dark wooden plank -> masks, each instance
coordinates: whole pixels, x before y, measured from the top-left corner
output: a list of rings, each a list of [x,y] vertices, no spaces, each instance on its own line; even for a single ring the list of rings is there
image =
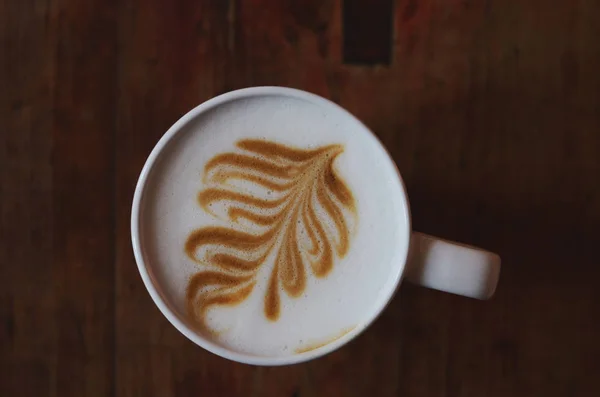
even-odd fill
[[[120,92],[117,143],[117,270],[116,274],[117,302],[116,311],[117,347],[116,372],[117,376],[116,395],[121,396],[226,396],[247,395],[253,384],[253,368],[229,362],[213,355],[196,346],[172,327],[154,305],[141,280],[132,254],[130,235],[130,210],[135,184],[147,156],[160,137],[176,120],[193,107],[215,95],[229,89],[227,76],[232,48],[233,31],[228,24],[234,10],[224,1],[171,2],[131,0],[122,3],[119,14],[119,25],[121,49],[119,88]]]
[[[242,72],[243,80],[237,80],[238,85],[278,85],[296,87],[330,97],[330,73],[335,67],[333,59],[341,54],[341,31],[336,29],[340,24],[341,13],[340,4],[334,1],[290,1],[257,0],[250,2],[239,2],[236,11],[236,64]],[[347,351],[338,353],[312,363],[281,367],[259,369],[256,373],[254,396],[317,396],[329,391],[333,395],[353,395],[354,380],[349,375],[349,370],[354,374],[364,367],[359,361],[347,361],[351,354]]]
[[[257,0],[252,2],[240,2],[237,12],[238,39],[236,43],[240,51],[236,52],[238,64],[245,65],[245,83],[255,85],[281,85],[299,88],[338,100],[345,89],[352,90],[353,84],[346,80],[347,71],[342,64],[341,15],[341,2],[335,1],[284,2],[264,0]],[[372,332],[368,332],[343,349],[330,355],[312,362],[288,367],[261,369],[257,381],[257,395],[266,396],[296,395],[301,396],[339,395],[360,396],[367,394],[386,396],[395,396],[398,389],[397,373],[399,369],[398,338],[398,316],[388,316],[375,323]],[[385,366],[376,364],[380,359],[386,362]],[[396,311],[399,305],[393,304]]]
[[[588,374],[599,367],[588,359],[600,351],[600,343],[587,332],[597,333],[600,328],[598,317],[590,314],[598,311],[598,293],[592,280],[599,276],[598,255],[592,249],[599,220],[600,198],[593,180],[600,170],[600,140],[589,133],[600,126],[597,110],[600,80],[594,70],[600,66],[600,54],[593,50],[599,20],[598,7],[589,3],[564,3],[557,7],[545,7],[539,1],[525,8],[515,3],[492,2],[483,36],[488,47],[480,50],[485,56],[472,64],[479,74],[468,95],[470,132],[464,139],[469,139],[475,133],[482,136],[480,146],[470,146],[461,159],[467,168],[462,197],[448,187],[446,195],[456,203],[450,219],[479,219],[471,229],[456,228],[463,238],[497,246],[505,260],[500,290],[489,312],[467,304],[457,307],[458,321],[454,321],[450,330],[452,336],[472,340],[479,349],[465,343],[465,351],[451,349],[449,391],[468,395],[496,393],[500,395],[584,395],[597,393],[600,388]],[[473,367],[475,381],[461,382],[458,373]],[[477,321],[484,321],[483,333],[471,332]],[[585,75],[586,84],[578,84],[576,75]],[[485,227],[479,220],[501,227]],[[487,180],[495,181],[483,189]]]
[[[51,133],[52,81],[55,36],[48,20],[49,5],[30,2],[1,1],[0,7],[0,396],[55,396],[54,386],[56,381],[55,352],[56,321],[54,314],[54,289],[52,283],[52,176],[51,161],[52,139]]]
[[[114,154],[117,44],[116,40],[115,1],[95,1],[61,0],[54,3],[48,16],[57,29],[56,66],[54,71],[53,146],[53,279],[56,304],[54,313],[57,323],[56,394],[62,396],[105,396],[114,394]]]
[[[360,0],[344,0],[343,5],[343,54],[344,62],[348,64],[362,64],[366,65],[387,64],[391,63],[393,36],[394,0],[372,0],[368,2]],[[407,10],[409,11],[416,6],[416,0],[408,3]]]

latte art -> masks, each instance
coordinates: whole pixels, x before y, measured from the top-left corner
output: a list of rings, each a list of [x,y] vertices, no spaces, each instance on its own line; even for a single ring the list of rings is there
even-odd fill
[[[132,220],[132,236],[144,282],[171,322],[188,337],[213,352],[248,355],[248,362],[263,362],[269,358],[283,362],[340,342],[363,330],[378,314],[397,284],[408,250],[410,219],[395,165],[390,162],[384,149],[365,127],[336,106],[303,96],[272,94],[279,88],[264,88],[265,94],[228,98],[203,105],[176,123],[151,155],[140,177]]]
[[[262,314],[270,321],[278,321],[282,311],[281,293],[285,292],[289,297],[298,298],[305,293],[308,276],[323,278],[331,272],[336,261],[347,254],[353,229],[357,221],[355,199],[346,184],[336,172],[334,162],[344,151],[343,145],[330,145],[312,149],[300,149],[265,140],[243,139],[238,142],[236,151],[215,156],[206,164],[203,175],[205,187],[198,195],[198,202],[202,210],[209,213],[217,220],[226,221],[228,226],[205,226],[190,233],[185,244],[185,254],[200,266],[200,270],[190,277],[186,293],[187,310],[201,328],[211,333],[205,319],[207,311],[214,307],[239,304],[253,293],[259,283],[258,271],[265,266],[271,267],[266,285],[261,289],[264,293]]]

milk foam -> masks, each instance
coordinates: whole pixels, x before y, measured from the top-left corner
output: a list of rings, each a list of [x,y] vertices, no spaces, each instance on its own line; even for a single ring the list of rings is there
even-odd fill
[[[259,356],[288,356],[309,346],[324,343],[355,327],[363,328],[387,299],[403,266],[407,250],[408,216],[395,168],[390,164],[382,147],[362,126],[339,109],[320,106],[302,99],[273,95],[266,95],[234,100],[211,109],[186,124],[160,154],[151,171],[143,194],[140,211],[141,248],[149,273],[162,298],[181,320],[191,326],[185,303],[185,293],[190,276],[204,269],[185,254],[184,245],[191,231],[206,226],[231,226],[226,219],[218,219],[199,208],[197,195],[203,188],[202,176],[205,164],[217,154],[233,151],[237,142],[244,138],[259,138],[305,149],[334,144],[344,144],[344,151],[335,161],[336,169],[354,195],[357,213],[357,221],[348,252],[343,259],[337,259],[332,271],[324,278],[308,276],[303,296],[292,298],[281,292],[281,317],[276,321],[268,321],[263,314],[263,301],[273,263],[269,260],[259,270],[256,286],[250,296],[236,307],[214,306],[208,313],[207,322],[218,334],[213,341],[231,350]]]

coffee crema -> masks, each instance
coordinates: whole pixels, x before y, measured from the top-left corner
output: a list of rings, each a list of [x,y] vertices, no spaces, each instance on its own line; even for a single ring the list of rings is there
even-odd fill
[[[223,205],[229,226],[206,226],[191,232],[184,245],[187,256],[205,268],[191,276],[186,291],[187,310],[200,328],[211,333],[215,333],[206,324],[206,313],[212,306],[235,305],[241,303],[251,294],[257,283],[257,273],[262,266],[272,264],[264,298],[263,311],[268,320],[277,321],[281,313],[280,288],[294,299],[305,293],[308,267],[316,278],[326,277],[333,268],[335,259],[344,257],[348,251],[353,224],[356,219],[355,201],[351,192],[334,168],[334,161],[344,150],[343,145],[337,144],[311,149],[296,148],[270,141],[255,139],[244,139],[237,142],[238,151],[220,154],[214,157],[205,165],[203,179],[206,186],[198,195],[198,203],[203,210],[218,218],[212,205]],[[259,193],[249,191],[248,186],[256,188]]]

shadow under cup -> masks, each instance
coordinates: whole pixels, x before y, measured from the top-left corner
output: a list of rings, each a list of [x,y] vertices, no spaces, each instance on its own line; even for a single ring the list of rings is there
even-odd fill
[[[364,330],[380,313],[392,297],[402,277],[408,251],[410,232],[410,218],[405,190],[397,168],[381,144],[366,127],[341,107],[313,94],[281,87],[258,87],[227,93],[199,105],[174,124],[156,145],[143,168],[135,192],[131,221],[133,248],[142,279],[158,308],[181,333],[203,348],[228,359],[257,365],[278,365],[296,363],[318,357],[340,347]]]

